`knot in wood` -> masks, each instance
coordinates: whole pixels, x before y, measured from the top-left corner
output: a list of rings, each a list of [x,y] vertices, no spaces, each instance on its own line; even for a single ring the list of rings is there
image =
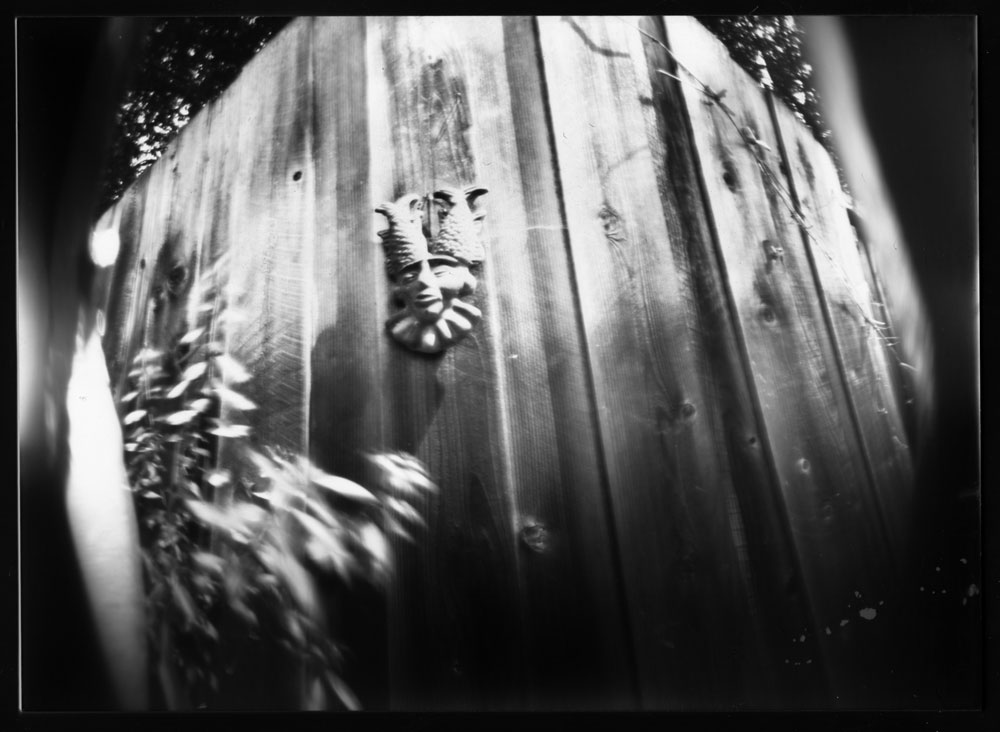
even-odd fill
[[[606,237],[612,242],[616,244],[620,244],[624,242],[625,238],[620,214],[612,207],[605,202],[598,213],[598,217],[601,221]]]
[[[520,532],[520,536],[523,543],[531,550],[540,554],[548,550],[550,544],[548,530],[541,522],[529,519],[522,528]]]

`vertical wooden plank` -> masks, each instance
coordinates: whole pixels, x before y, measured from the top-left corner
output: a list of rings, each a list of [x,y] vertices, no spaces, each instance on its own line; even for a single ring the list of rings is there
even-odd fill
[[[123,249],[131,238],[131,232],[137,232],[134,259],[124,259],[122,264],[133,263],[132,283],[127,295],[121,302],[123,337],[118,346],[118,360],[111,362],[119,370],[116,394],[122,394],[133,359],[140,349],[149,344],[152,296],[152,282],[157,256],[167,238],[174,180],[167,165],[154,164],[144,175],[145,189],[141,211],[141,223],[136,218],[137,227],[126,226],[127,219],[123,216]],[[131,250],[132,246],[128,244],[126,249]]]
[[[778,475],[813,610],[816,632],[833,681],[834,703],[846,706],[882,702],[878,695],[882,680],[864,653],[865,626],[877,612],[893,569],[888,563],[888,546],[865,466],[860,441],[850,417],[848,398],[839,377],[832,338],[823,320],[819,297],[789,205],[762,170],[739,129],[747,126],[773,152],[758,148],[772,171],[778,171],[777,142],[764,98],[751,79],[730,60],[724,47],[692,18],[665,18],[669,42],[685,82],[681,87],[692,123],[696,147],[730,295],[738,317],[741,337],[751,365],[768,448]],[[723,102],[736,115],[733,123],[722,109],[695,88],[700,81],[717,93],[726,92]]]
[[[301,18],[290,25],[245,67],[237,82],[243,89],[236,130],[238,166],[230,193],[229,246],[231,250],[228,301],[242,317],[227,328],[227,350],[253,374],[242,390],[259,407],[250,420],[255,435],[260,442],[302,453],[306,451],[308,361],[306,350],[305,288],[311,280],[309,256],[312,245],[312,161],[311,157],[312,101],[308,74],[311,21]]]
[[[381,392],[382,362],[387,343],[383,333],[386,280],[381,249],[371,238],[372,221],[376,217],[369,187],[370,151],[367,116],[367,71],[365,55],[365,22],[363,18],[321,18],[316,20],[313,65],[315,108],[313,156],[315,163],[315,250],[313,254],[312,277],[315,296],[312,327],[311,452],[321,466],[356,479],[362,474],[361,451],[383,448]]]
[[[486,276],[497,319],[498,358],[495,366],[502,380],[504,416],[509,427],[507,445],[525,625],[526,704],[531,708],[608,709],[636,706],[632,664],[609,522],[592,395],[588,381],[574,280],[566,247],[565,223],[560,204],[534,22],[529,18],[483,19],[473,35],[476,52],[469,65],[480,69],[467,90],[471,112],[481,121],[470,132],[490,192]]]
[[[211,117],[207,114],[198,114],[186,127],[183,133],[170,143],[157,165],[165,167],[170,177],[171,198],[163,239],[155,255],[151,273],[151,298],[149,306],[147,343],[153,348],[166,351],[172,349],[188,327],[192,308],[191,295],[197,298],[199,290],[193,285],[198,277],[201,242],[200,225],[204,212],[203,190],[208,168],[203,161],[203,154],[209,138]]]
[[[739,342],[702,195],[690,125],[678,84],[675,65],[663,45],[663,28],[661,19],[647,16],[633,25],[642,36],[652,93],[652,104],[644,104],[650,149],[655,166],[675,263],[687,282],[690,304],[700,323],[699,356],[713,388],[714,402],[721,413],[717,429],[728,457],[730,510],[739,513],[733,518],[734,542],[740,552],[743,574],[751,600],[755,644],[761,664],[745,682],[744,698],[749,707],[795,708],[816,706],[826,698],[826,679],[821,665],[805,663],[815,651],[815,641],[799,642],[802,630],[811,625],[808,603],[776,482],[760,441],[761,426],[754,406],[749,369]]]
[[[102,341],[110,379],[116,397],[122,395],[121,386],[128,370],[127,365],[128,352],[132,331],[130,324],[132,309],[140,274],[139,265],[139,254],[144,207],[147,195],[149,176],[145,175],[134,183],[114,206],[119,240],[119,253],[113,269],[108,299],[105,306],[106,328]]]
[[[371,154],[368,129],[366,38],[365,18],[316,18],[312,62],[315,105],[312,155],[315,163],[315,245],[312,258],[313,320],[311,327],[310,457],[320,468],[361,482],[367,478],[362,453],[385,449],[383,426],[383,371],[388,343],[384,332],[386,285],[383,254],[371,232],[375,217],[369,179]],[[388,659],[385,592],[357,584],[346,591],[334,582],[325,587],[331,625],[349,648],[344,676],[366,710],[388,707]]]
[[[650,708],[713,708],[750,701],[748,681],[759,669],[739,518],[734,506],[733,469],[745,460],[746,446],[727,444],[721,385],[714,373],[685,235],[667,223],[649,132],[657,124],[643,109],[654,102],[641,34],[617,18],[539,18],[539,29],[568,229],[598,409],[600,427],[634,637],[643,706]],[[752,427],[739,443],[754,437]]]
[[[480,274],[476,301],[485,316],[474,331],[439,357],[424,357],[392,343],[386,354],[384,416],[388,446],[414,453],[425,462],[442,489],[421,508],[428,522],[415,547],[397,542],[398,572],[389,594],[390,682],[393,708],[507,708],[520,705],[521,635],[517,571],[506,459],[506,437],[500,409],[501,388],[495,367],[498,346],[491,290],[493,274]],[[429,18],[369,18],[368,50],[372,201],[390,201],[405,193],[427,193],[442,184],[467,185],[490,178],[481,157],[473,139],[493,111],[473,108],[472,91],[479,71],[476,53],[483,40],[476,28],[484,19],[458,21]],[[385,225],[373,213],[370,246],[379,247],[375,232]]]
[[[798,201],[806,227],[804,233],[806,246],[811,252],[842,362],[843,375],[875,483],[878,504],[890,535],[895,561],[902,562],[908,546],[907,528],[912,512],[913,469],[899,405],[893,391],[889,360],[888,328],[877,330],[875,326],[888,325],[873,305],[874,294],[866,278],[867,261],[851,225],[835,166],[829,155],[786,106],[775,103],[774,108],[790,173],[790,194]]]
[[[237,80],[218,101],[210,151],[217,165],[212,179],[210,204],[217,212],[207,229],[201,260],[206,286],[222,292],[216,310],[222,317],[214,323],[215,339],[223,341],[227,352],[247,369],[252,378],[236,387],[257,405],[256,411],[237,414],[222,413],[222,418],[250,424],[256,443],[308,455],[309,311],[313,243],[314,181],[311,145],[313,102],[310,74],[312,19],[304,18],[293,21],[245,66]],[[233,674],[222,686],[219,704],[230,709],[300,709],[304,690],[301,664],[289,659],[273,644],[235,635],[228,648]],[[238,470],[240,457],[230,451],[226,439],[220,439],[219,462]],[[229,500],[225,491],[218,492],[216,501]]]

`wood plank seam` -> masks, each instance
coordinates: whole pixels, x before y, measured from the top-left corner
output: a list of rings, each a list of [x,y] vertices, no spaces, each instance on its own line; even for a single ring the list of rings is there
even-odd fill
[[[712,254],[715,266],[722,275],[722,286],[725,293],[729,319],[733,326],[742,356],[742,371],[747,389],[754,407],[755,419],[759,427],[759,438],[771,478],[773,504],[781,507],[778,513],[783,531],[782,542],[789,547],[795,547],[794,532],[781,489],[780,471],[772,444],[759,391],[753,377],[752,361],[746,335],[733,292],[728,271],[705,177],[705,168],[696,144],[692,144],[692,156],[699,184],[699,193],[705,211],[712,244]],[[811,621],[811,631],[819,638],[824,624],[819,620],[813,598],[807,592],[803,599]],[[792,550],[789,561],[793,564],[796,576],[804,582],[805,572],[798,552]],[[830,696],[831,681],[828,671],[828,664],[824,662],[824,648],[819,645],[820,664]],[[686,109],[682,109],[681,115],[685,121],[688,138],[694,142],[694,123]],[[661,24],[666,45],[671,47],[670,34],[662,16],[658,16]],[[681,83],[676,75],[678,63],[671,49],[671,59],[673,66],[670,70],[676,84]]]
[[[803,244],[830,344],[836,362],[838,378],[846,398],[854,433],[854,439],[861,452],[869,485],[868,490],[874,495],[881,531],[891,563],[896,563],[898,550],[887,539],[890,535],[885,514],[886,509],[876,488],[877,480],[870,453],[864,434],[854,394],[847,376],[844,358],[827,297],[815,256],[812,238],[806,228],[800,198],[794,178],[784,137],[775,106],[776,102],[771,91],[765,90],[764,94],[778,146],[778,151],[782,164],[801,239]]]
[[[598,401],[591,349],[581,309],[578,305],[574,308],[578,337],[581,344],[585,378],[588,388],[587,400],[595,407],[589,411],[591,415],[591,428],[596,438],[594,448],[599,468],[607,530],[610,538],[613,559],[616,567],[616,594],[627,637],[631,640],[629,657],[630,683],[634,697],[641,702],[638,661],[635,649],[636,637],[628,606],[627,593],[625,585],[623,555],[615,524],[608,468],[602,447],[604,439],[597,409]],[[565,251],[567,256],[570,287],[576,303],[580,303],[580,291],[568,227],[561,168],[551,107],[539,21],[537,16],[532,16],[532,28],[537,56],[544,114],[548,130],[548,145],[551,152],[556,192],[559,203],[559,217],[563,224],[562,232]]]

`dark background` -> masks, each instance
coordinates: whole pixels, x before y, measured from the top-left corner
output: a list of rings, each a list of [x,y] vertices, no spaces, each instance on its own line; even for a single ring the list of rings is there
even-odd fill
[[[899,17],[855,16],[842,19],[859,71],[860,92],[887,186],[895,205],[928,312],[933,340],[936,411],[931,433],[917,459],[920,516],[915,581],[934,582],[937,567],[967,574],[979,555],[980,523],[979,406],[975,317],[979,307],[977,157],[978,130],[990,130],[989,113],[976,107],[975,17]],[[928,655],[914,660],[924,664],[923,687],[941,698],[943,705],[977,706],[980,702],[979,687],[983,634],[957,602],[943,607],[927,606],[914,630],[928,636],[918,640]],[[969,558],[970,565],[957,565],[959,557]],[[990,195],[982,196],[990,207]]]

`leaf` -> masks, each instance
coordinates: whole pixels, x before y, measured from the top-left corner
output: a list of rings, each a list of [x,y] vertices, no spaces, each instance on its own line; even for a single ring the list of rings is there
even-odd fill
[[[188,380],[184,380],[175,385],[168,393],[166,398],[170,399],[176,398],[183,394],[191,382]]]
[[[129,402],[135,399],[139,394],[139,390],[134,390],[121,397],[119,401],[124,404]]]
[[[409,504],[398,499],[390,497],[386,501],[387,507],[403,519],[408,520],[418,525],[426,527],[426,523],[418,511]]]
[[[341,522],[336,515],[332,512],[319,500],[306,497],[306,507],[310,510],[329,527],[339,527]]]
[[[147,414],[147,410],[143,409],[139,409],[131,412],[126,415],[123,420],[123,424],[128,425],[135,423]]]
[[[221,370],[224,379],[229,383],[243,383],[250,379],[251,375],[245,368],[229,355],[225,353],[221,353],[216,357],[216,362]]]
[[[286,615],[286,625],[292,638],[300,647],[306,645],[305,641],[305,637],[302,629],[301,624],[293,611],[289,611]]]
[[[202,376],[205,372],[207,368],[207,363],[203,361],[202,362],[198,362],[186,368],[182,375],[182,379],[186,381],[192,381]]]
[[[318,606],[312,579],[299,562],[292,557],[279,553],[276,564],[278,572],[284,579],[287,587],[298,604],[308,615],[313,615],[317,610]]]
[[[326,694],[321,680],[318,677],[313,679],[309,684],[307,696],[303,706],[305,711],[322,711],[326,709]]]
[[[390,563],[390,548],[385,536],[379,528],[374,523],[367,523],[360,529],[359,536],[362,544],[366,549],[379,567],[388,567]]]
[[[241,528],[231,516],[212,505],[206,502],[192,499],[184,499],[184,502],[193,516],[198,520],[207,526],[214,527],[230,531],[236,531]]]
[[[213,470],[208,473],[205,478],[206,481],[215,488],[219,488],[231,482],[231,473],[227,470]]]
[[[135,452],[139,445],[135,442],[129,442],[124,445],[124,452]]]
[[[217,642],[219,639],[219,635],[217,631],[213,625],[209,621],[205,621],[199,626],[206,636]]]
[[[341,497],[372,504],[378,503],[376,496],[366,489],[353,481],[326,473],[318,469],[314,468],[309,476],[312,483],[328,490]]]
[[[238,392],[230,389],[221,384],[217,384],[215,388],[218,395],[223,403],[232,408],[243,411],[253,410],[257,408],[256,404]]]
[[[169,580],[172,594],[177,605],[184,615],[187,626],[189,627],[195,623],[197,619],[197,612],[193,601],[186,589],[178,581],[176,575],[171,575]]]
[[[134,357],[132,363],[137,365],[141,362],[151,360],[159,357],[163,355],[163,352],[155,349],[144,348]]]
[[[292,509],[292,513],[309,532],[309,537],[305,546],[307,555],[321,567],[334,569],[345,581],[350,581],[350,566],[352,557],[336,534],[308,515],[296,509]]]
[[[348,710],[352,711],[356,711],[360,710],[361,706],[360,702],[339,676],[331,671],[326,671],[325,677],[330,688],[337,696]]]
[[[269,459],[255,450],[248,450],[247,454],[258,469],[261,476],[273,480],[278,479],[278,470],[274,463]]]
[[[258,624],[258,620],[256,616],[250,608],[238,598],[233,598],[229,603],[230,607],[235,613],[238,616],[251,626],[256,627]]]
[[[179,342],[182,345],[186,345],[191,343],[198,339],[205,331],[205,327],[197,327],[184,335]]]
[[[231,511],[244,525],[247,529],[255,528],[267,518],[267,512],[262,508],[252,503],[244,501],[240,501],[233,504]]]
[[[172,426],[177,426],[185,424],[189,422],[197,416],[198,416],[199,412],[190,409],[176,412],[161,418],[161,421]]]
[[[250,427],[246,425],[221,424],[218,426],[208,430],[208,433],[221,437],[228,438],[248,437],[250,433]]]
[[[215,574],[222,575],[224,568],[224,562],[220,556],[207,552],[196,552],[191,555],[192,560],[200,567]]]
[[[414,457],[405,453],[383,453],[367,455],[368,460],[379,472],[381,480],[392,492],[401,493],[414,493],[419,490],[436,491],[437,487],[430,479],[422,463]]]
[[[391,516],[387,515],[385,518],[387,530],[391,533],[401,537],[406,540],[412,543],[416,543],[411,534],[397,521]]]

